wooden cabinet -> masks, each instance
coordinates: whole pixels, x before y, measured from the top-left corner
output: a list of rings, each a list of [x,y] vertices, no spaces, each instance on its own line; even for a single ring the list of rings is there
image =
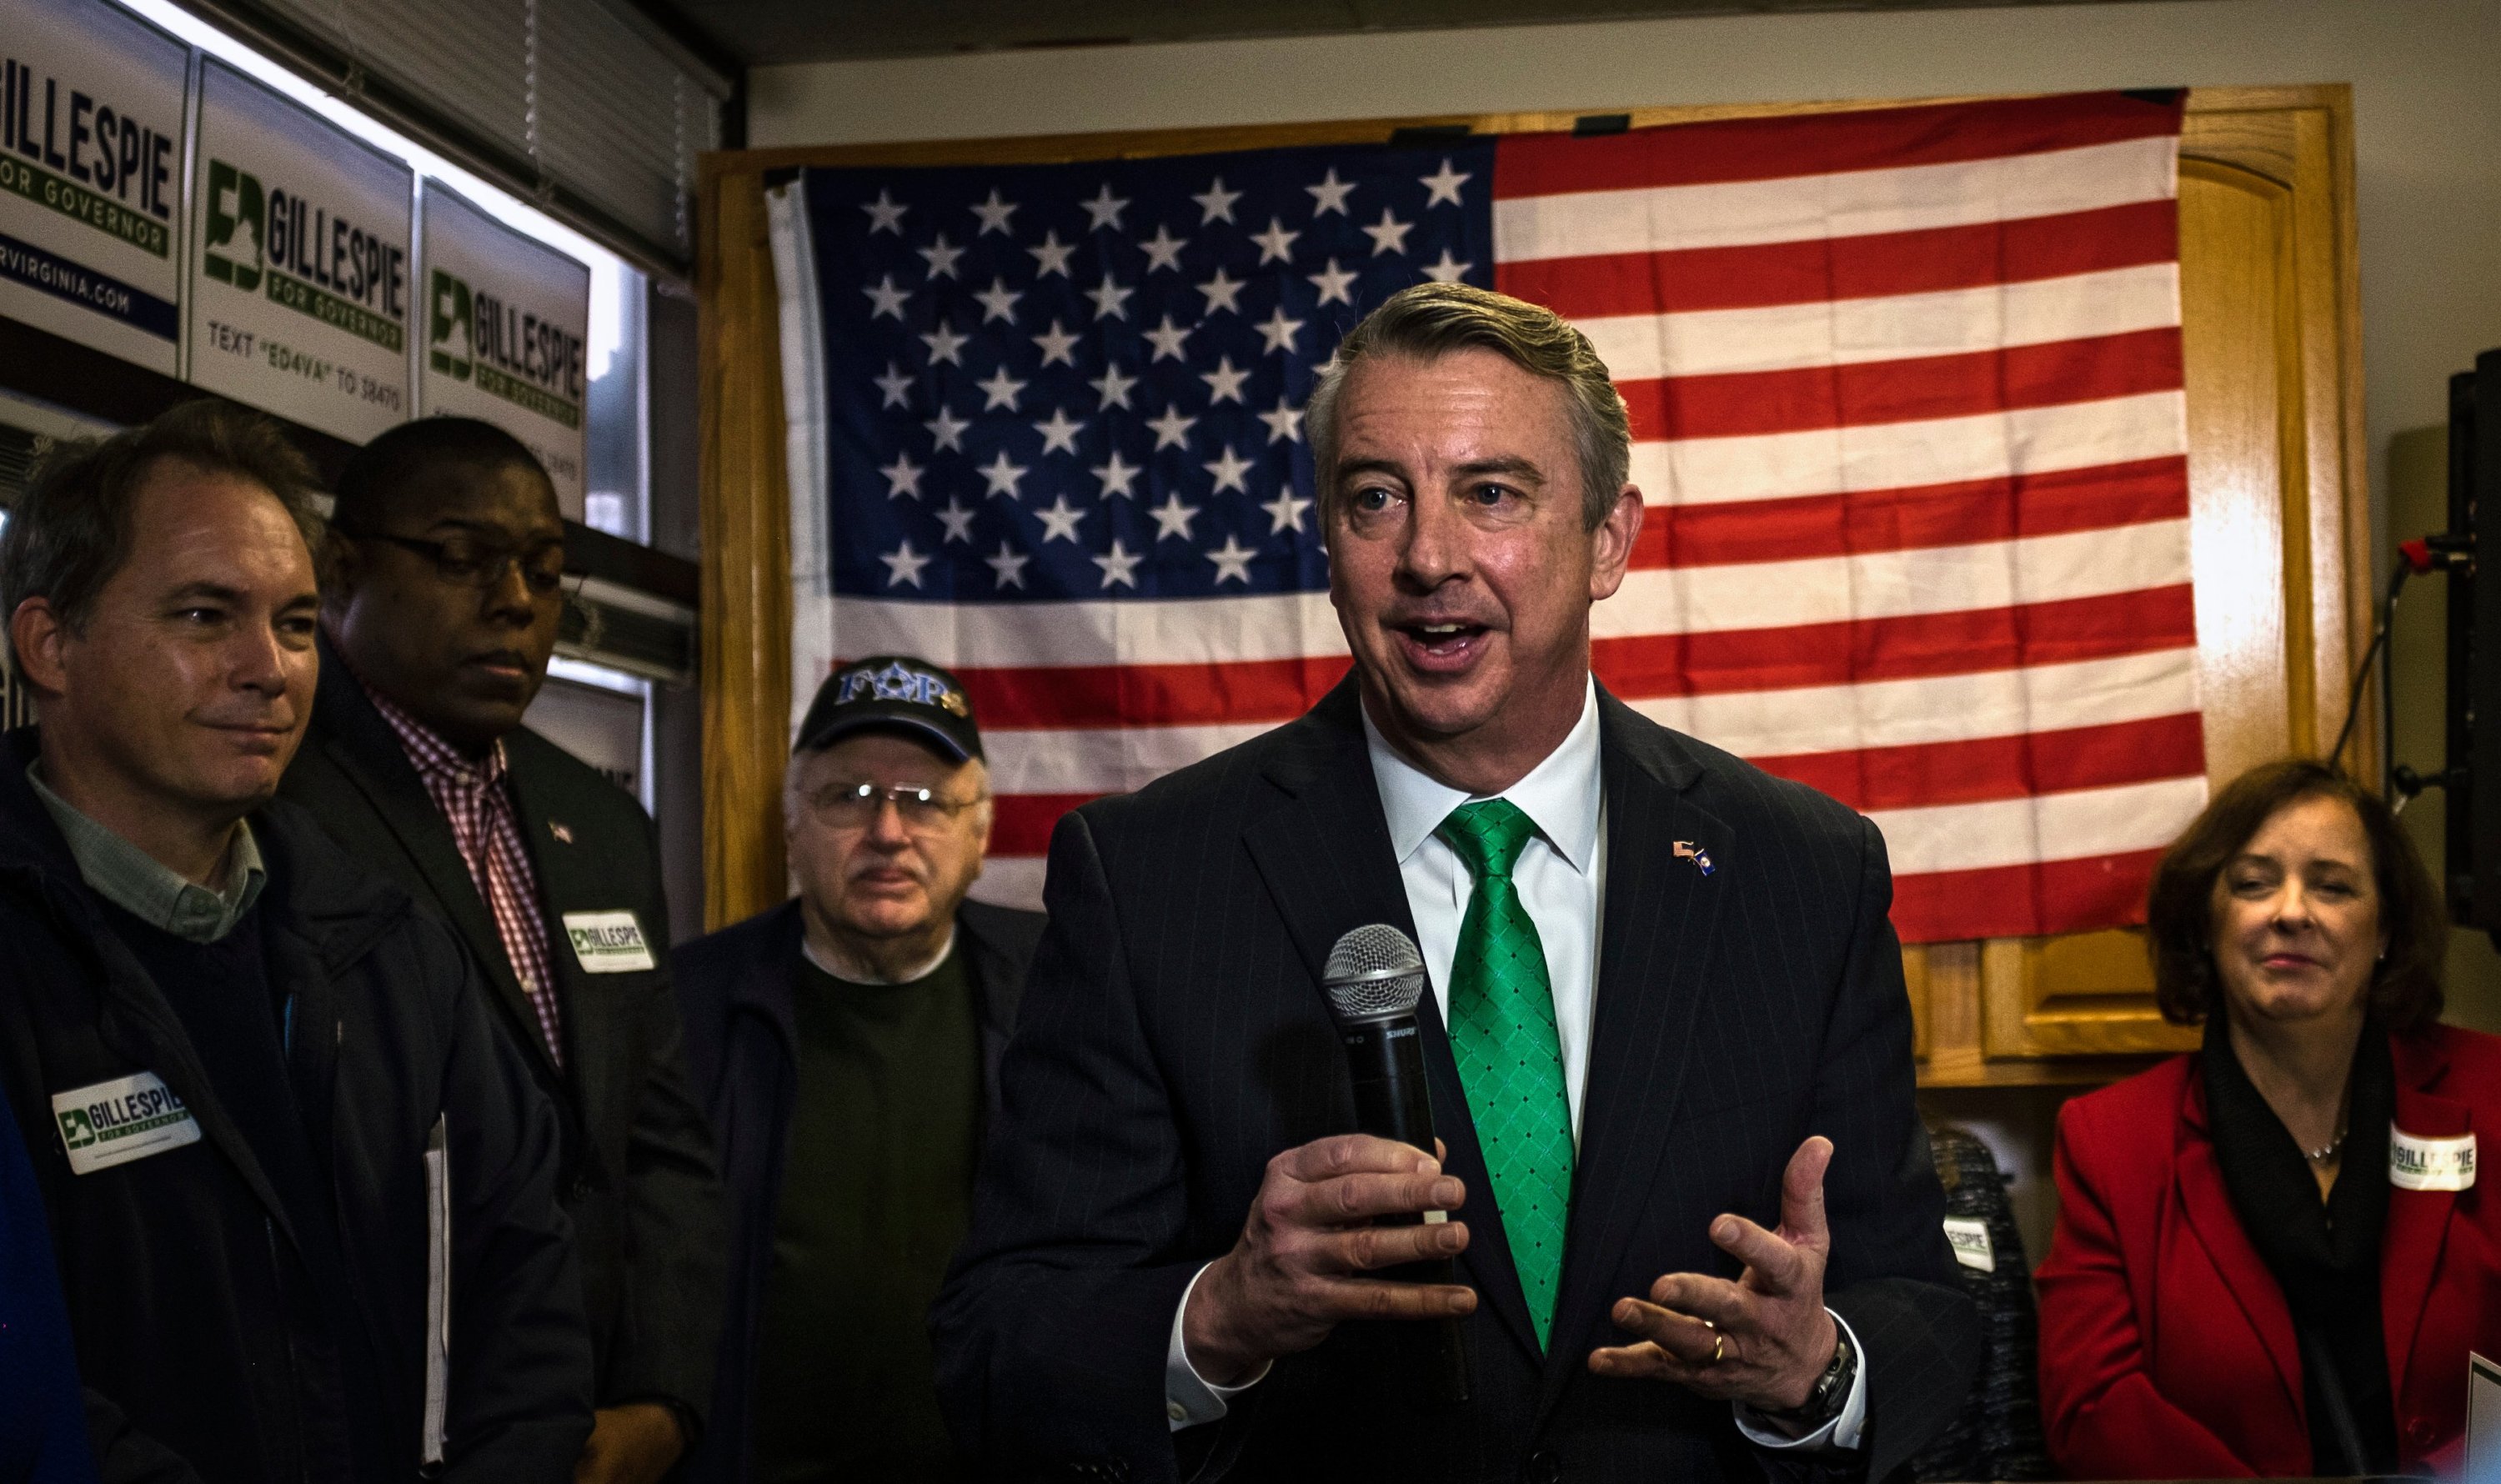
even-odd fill
[[[2342,86],[2191,90],[2181,151],[2181,258],[2196,618],[2208,778],[2218,787],[2253,763],[2289,753],[2325,752],[2343,722],[2350,674],[2370,637],[2370,564],[2352,221],[2350,92]],[[2197,1043],[2197,1030],[2167,1026],[2156,1012],[2142,933],[2121,930],[1906,949],[1906,973],[1918,1021],[1922,1085],[1961,1086],[2101,1081]],[[2365,725],[2353,743],[2353,765],[2369,777],[2378,743]]]

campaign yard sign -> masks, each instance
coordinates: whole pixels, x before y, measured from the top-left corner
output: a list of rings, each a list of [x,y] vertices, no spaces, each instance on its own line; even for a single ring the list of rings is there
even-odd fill
[[[103,0],[0,0],[0,314],[170,376],[179,371],[183,137],[189,52],[185,45]]]
[[[408,167],[211,58],[203,61],[193,186],[194,263],[189,304],[190,382],[352,442],[364,442],[409,417],[410,250],[414,182]]]
[[[585,502],[586,348],[590,280],[588,266],[505,225],[437,182],[428,180],[421,198],[424,350],[419,368],[419,413],[467,415],[503,426],[530,448],[547,467],[565,515],[581,520]]]

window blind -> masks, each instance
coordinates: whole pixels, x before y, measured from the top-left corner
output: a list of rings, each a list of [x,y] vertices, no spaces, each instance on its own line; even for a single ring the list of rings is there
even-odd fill
[[[195,8],[283,40],[296,62],[330,63],[350,85],[404,95],[452,126],[446,153],[476,158],[518,191],[555,207],[588,207],[586,227],[664,265],[683,269],[692,257],[690,200],[696,153],[717,146],[719,107],[731,82],[664,39],[616,0],[184,0]],[[425,134],[427,119],[394,117],[392,123]]]

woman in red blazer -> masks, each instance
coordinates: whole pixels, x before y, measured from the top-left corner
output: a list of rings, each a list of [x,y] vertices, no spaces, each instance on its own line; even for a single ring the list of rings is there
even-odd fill
[[[2256,769],[2222,792],[2157,867],[2148,920],[2165,1016],[2208,1025],[2205,1048],[2064,1106],[2055,1158],[2062,1209],[2039,1274],[2042,1400],[2051,1455],[2070,1475],[2086,1478],[2342,1474],[2459,1467],[2468,1349],[2501,1354],[2501,1203],[2474,1178],[2475,1134],[2501,1128],[2501,1039],[2436,1024],[2447,925],[2420,862],[2384,805],[2322,764],[2290,760]]]

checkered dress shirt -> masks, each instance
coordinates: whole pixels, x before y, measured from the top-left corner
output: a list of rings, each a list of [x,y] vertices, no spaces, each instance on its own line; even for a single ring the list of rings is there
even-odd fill
[[[455,845],[478,891],[492,912],[508,960],[535,1012],[549,1051],[559,1067],[564,1063],[559,1010],[550,970],[550,947],[546,924],[539,909],[537,884],[509,790],[508,759],[500,739],[484,759],[472,759],[368,687],[366,693],[397,736],[434,802],[450,826]]]

